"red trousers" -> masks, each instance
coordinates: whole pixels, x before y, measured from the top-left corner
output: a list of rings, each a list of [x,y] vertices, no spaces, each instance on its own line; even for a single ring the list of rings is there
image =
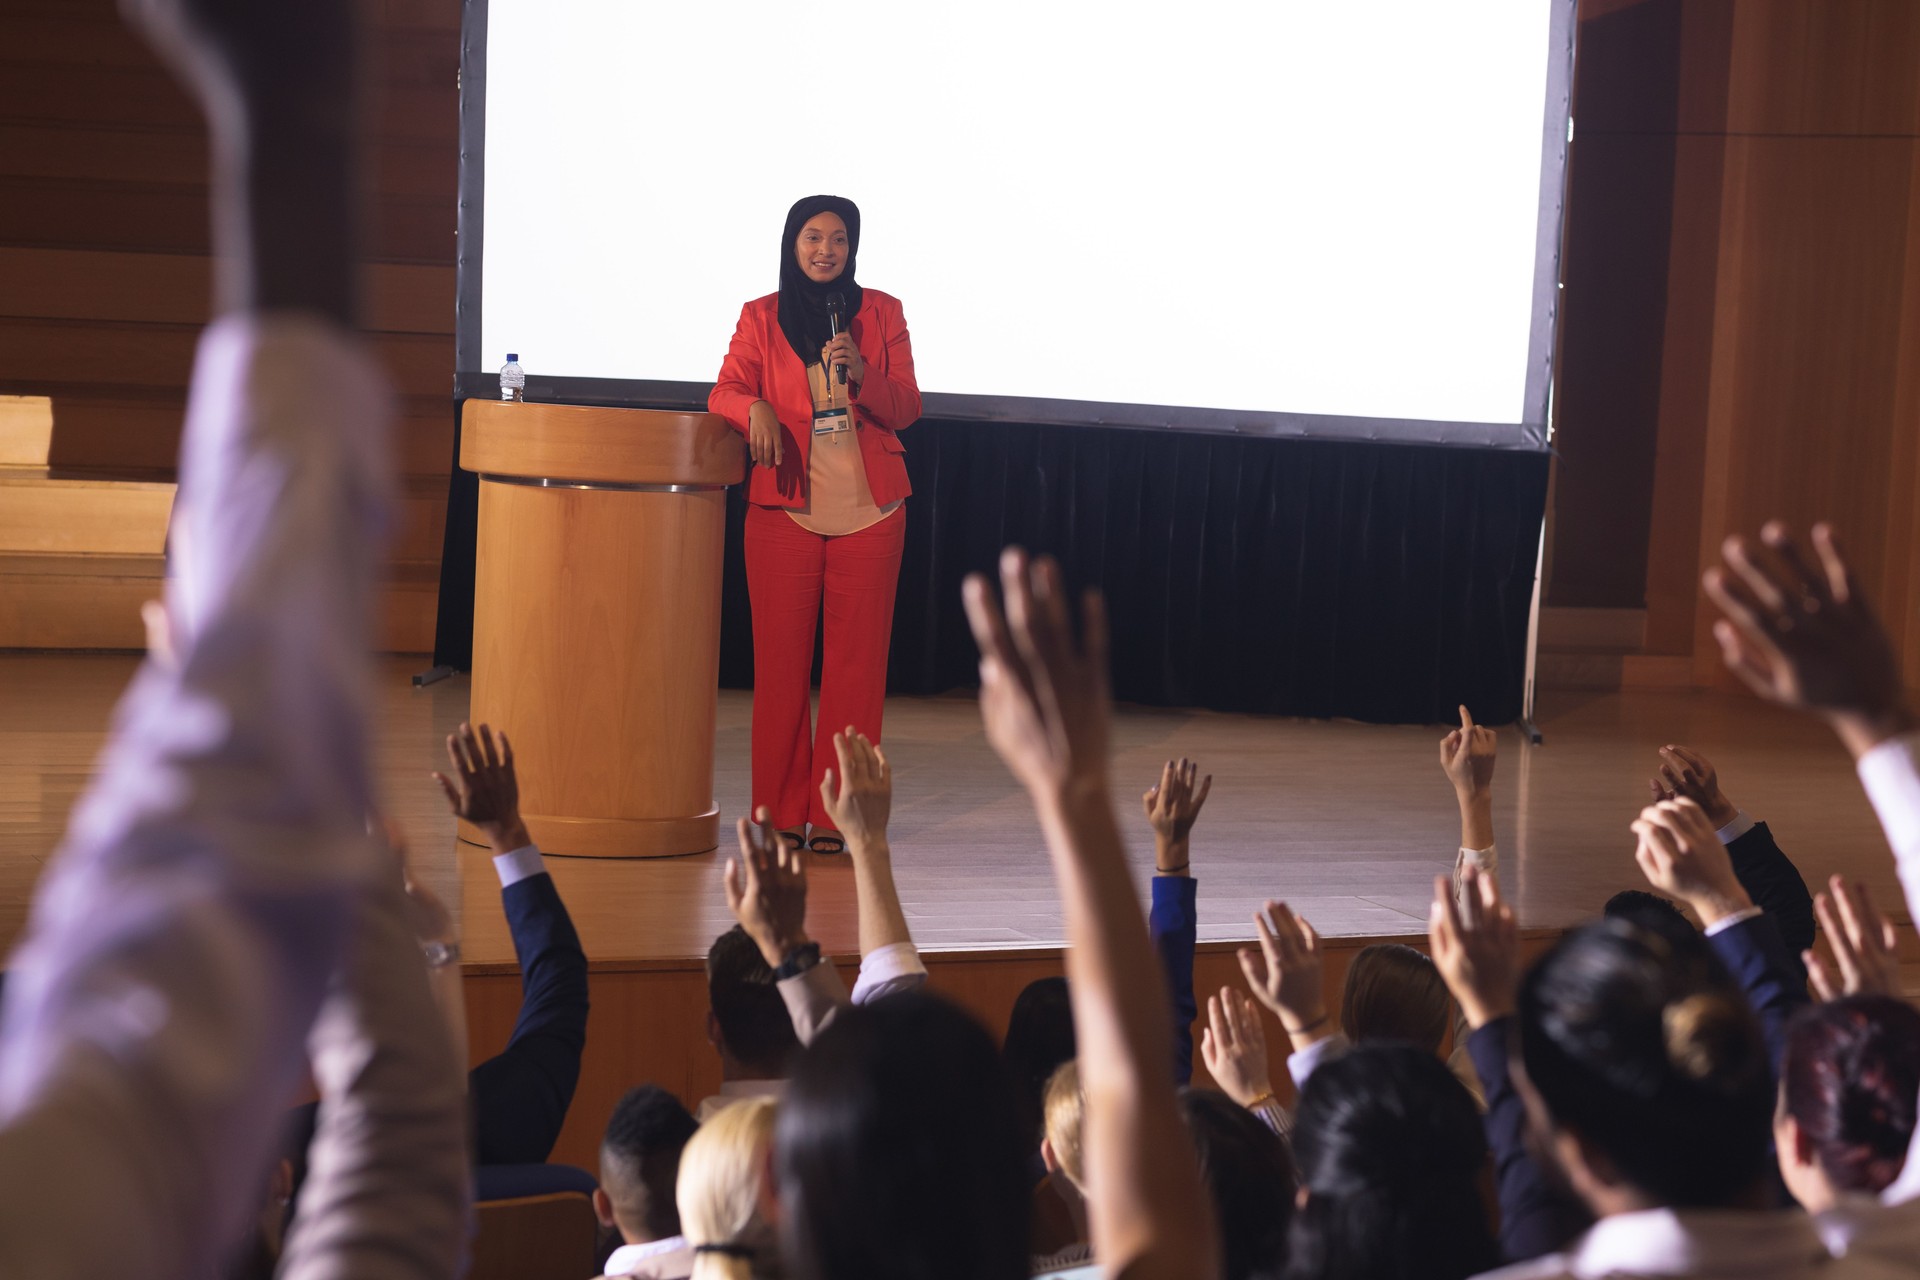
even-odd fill
[[[838,767],[831,737],[850,724],[876,742],[880,739],[892,618],[905,532],[904,505],[871,527],[833,538],[805,530],[782,509],[750,505],[746,517],[744,548],[751,607],[755,674],[751,736],[753,807],[767,806],[776,828],[797,830],[803,823],[831,827],[818,790],[826,769]],[[824,611],[823,654],[818,730],[810,726],[810,683],[815,633]]]

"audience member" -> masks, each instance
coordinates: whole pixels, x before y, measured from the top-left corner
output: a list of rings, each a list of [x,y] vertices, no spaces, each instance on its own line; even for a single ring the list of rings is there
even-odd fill
[[[605,1261],[606,1277],[633,1276],[653,1280],[683,1280],[694,1271],[694,1255],[684,1235],[676,1202],[676,1187],[685,1148],[699,1126],[677,1097],[656,1085],[641,1085],[624,1095],[614,1109],[600,1147],[600,1185],[592,1194],[594,1210],[603,1229],[617,1234],[620,1244]]]
[[[1702,578],[1707,593],[1725,616],[1713,625],[1727,668],[1761,696],[1780,705],[1820,715],[1854,757],[1859,777],[1889,839],[1910,915],[1920,901],[1920,725],[1907,704],[1899,662],[1830,526],[1813,526],[1811,561],[1782,523],[1769,522],[1756,542],[1742,536],[1729,537],[1723,545],[1724,567],[1710,568]],[[1888,1203],[1902,1203],[1920,1197],[1920,1161],[1909,1158],[1900,1177],[1882,1195]]]
[[[1708,594],[1725,615],[1713,627],[1728,669],[1768,701],[1821,716],[1855,759],[1858,775],[1889,839],[1910,917],[1920,902],[1920,727],[1906,701],[1899,662],[1831,528],[1819,523],[1812,530],[1812,557],[1802,551],[1783,524],[1771,522],[1756,541],[1736,535],[1723,544],[1724,567],[1709,568],[1702,581]],[[1830,1246],[1849,1257],[1876,1257],[1910,1271],[1920,1251],[1920,1163],[1910,1151],[1900,1173],[1879,1197],[1886,1210],[1848,1205],[1845,1226],[1822,1227]]]
[[[1701,942],[1679,942],[1614,919],[1568,934],[1522,980],[1515,1018],[1521,1071],[1512,1078],[1535,1122],[1535,1143],[1598,1221],[1561,1254],[1515,1269],[1515,1275],[1778,1273],[1791,1260],[1803,1268],[1825,1251],[1804,1214],[1773,1210],[1768,1143],[1774,1092],[1762,1028],[1737,984]]]
[[[1110,761],[1106,614],[1097,592],[1086,594],[1077,639],[1057,564],[1010,549],[1000,561],[1005,610],[980,575],[967,579],[964,601],[982,657],[980,699],[988,740],[1027,790],[1041,820],[1062,900],[1069,946],[1066,960],[1086,1106],[1084,1125],[1091,1244],[1104,1269],[1137,1280],[1213,1274],[1219,1265],[1217,1237],[1188,1139],[1174,1104],[1169,1005],[1130,878],[1107,780]]]
[[[774,1144],[777,1217],[786,1267],[799,1280],[887,1280],[904,1275],[933,1280],[1015,1280],[1028,1274],[1028,1203],[1024,1136],[1019,1129],[1012,1082],[988,1033],[961,1010],[931,995],[910,992],[840,1011],[798,1058],[780,1109]]]
[[[456,818],[477,827],[488,841],[521,974],[522,1003],[506,1048],[473,1068],[468,1079],[474,1115],[475,1162],[480,1165],[538,1164],[547,1160],[563,1126],[578,1081],[589,1016],[588,963],[569,914],[520,814],[514,755],[505,733],[464,723],[446,741],[452,776],[434,773]],[[458,969],[458,942],[426,947],[431,964]]]
[[[1349,967],[1343,990],[1340,1017],[1341,1030],[1350,1042],[1405,1042],[1441,1057],[1453,1008],[1445,983],[1427,955],[1402,944],[1373,944],[1358,951]]]
[[[778,1092],[787,1057],[798,1044],[809,1043],[840,1009],[916,989],[926,981],[926,971],[911,938],[893,878],[887,831],[892,792],[891,770],[877,746],[850,729],[833,737],[840,769],[827,771],[822,784],[822,801],[844,839],[855,877],[862,965],[851,996],[806,929],[806,873],[803,851],[780,839],[762,813],[738,823],[740,858],[730,859],[722,877],[728,903],[739,924],[715,945],[726,949],[725,983],[716,983],[714,957],[708,959],[715,1017],[710,1024],[734,1089],[733,1094]],[[727,1040],[727,1020],[719,1016],[723,998],[740,1014],[741,1032],[752,1039],[753,1060],[741,1060],[742,1043]],[[702,1118],[711,1113],[711,1101],[702,1104]],[[730,1095],[723,1083],[722,1102]]]
[[[1193,1048],[1192,1027],[1197,1011],[1193,985],[1193,966],[1197,935],[1197,883],[1191,872],[1190,832],[1211,790],[1212,775],[1201,778],[1195,762],[1185,758],[1165,763],[1160,780],[1142,795],[1142,807],[1155,836],[1155,873],[1151,883],[1149,930],[1166,978],[1172,1012],[1175,1084],[1185,1086],[1191,1078]]]
[[[130,10],[209,119],[216,321],[201,338],[183,440],[176,524],[186,530],[167,589],[172,656],[143,664],[122,701],[98,770],[36,892],[30,924],[10,963],[0,1034],[0,1272],[39,1277],[102,1275],[128,1266],[165,1276],[212,1274],[239,1242],[276,1143],[275,1119],[309,1059],[323,1098],[313,1197],[291,1229],[284,1275],[451,1276],[461,1262],[466,1197],[458,1082],[405,921],[398,876],[362,826],[371,796],[367,724],[371,604],[389,496],[391,396],[373,358],[353,337],[356,79],[354,7],[336,0],[260,10],[191,0],[148,0]]]
[[[1034,1275],[1045,1275],[1086,1265],[1092,1260],[1085,1206],[1085,1175],[1082,1148],[1085,1099],[1076,1062],[1069,1060],[1060,1066],[1046,1085],[1043,1134],[1039,1152],[1046,1174],[1032,1196],[1031,1254]]]
[[[776,965],[768,963],[758,945],[742,926],[737,924],[714,940],[706,959],[709,1008],[706,1033],[721,1062],[722,1080],[719,1093],[700,1102],[695,1112],[703,1123],[725,1106],[745,1098],[779,1095],[799,1042],[777,984]]]
[[[1757,907],[1773,918],[1793,958],[1812,946],[1815,925],[1812,898],[1797,868],[1777,845],[1766,823],[1757,821],[1732,803],[1720,789],[1717,769],[1704,755],[1684,745],[1673,744],[1661,748],[1661,764],[1648,786],[1655,802],[1687,798],[1699,805],[1728,849],[1735,874]]]
[[[1356,1047],[1318,1067],[1302,1091],[1292,1140],[1300,1178],[1299,1204],[1288,1235],[1286,1273],[1290,1278],[1367,1277],[1371,1280],[1459,1280],[1496,1266],[1500,1259],[1478,1188],[1487,1150],[1479,1114],[1471,1096],[1437,1057],[1414,1046],[1371,1044]]]
[[[681,1157],[677,1191],[680,1220],[694,1258],[692,1280],[777,1280],[783,1274],[775,1234],[762,1213],[778,1103],[773,1098],[754,1098],[725,1109],[697,1131]]]
[[[1022,1127],[1032,1135],[1036,1150],[1042,1132],[1043,1102],[1050,1079],[1058,1068],[1076,1056],[1069,991],[1065,977],[1051,976],[1033,980],[1017,995],[1010,1013],[1002,1044],[1002,1055],[1015,1080]]]
[[[1916,1099],[1920,1099],[1920,1009],[1886,995],[1845,996],[1800,1012],[1789,1025],[1774,1136],[1782,1177],[1795,1199],[1810,1213],[1820,1214],[1836,1208],[1843,1195],[1879,1196],[1892,1183],[1905,1162],[1914,1136]]]
[[[1224,1280],[1278,1280],[1285,1263],[1289,1228],[1299,1184],[1289,1146],[1278,1134],[1229,1097],[1217,1092],[1188,1088],[1180,1092],[1180,1105],[1218,1221]]]

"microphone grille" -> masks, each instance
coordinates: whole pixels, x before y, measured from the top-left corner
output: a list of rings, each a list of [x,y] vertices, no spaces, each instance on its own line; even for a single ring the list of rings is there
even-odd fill
[[[824,300],[826,306],[830,311],[839,312],[845,310],[846,302],[843,292],[835,291],[827,294]]]

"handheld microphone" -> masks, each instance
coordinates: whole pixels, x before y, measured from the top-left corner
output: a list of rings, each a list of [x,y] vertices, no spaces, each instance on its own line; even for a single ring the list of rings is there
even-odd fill
[[[824,300],[829,314],[831,335],[837,337],[841,331],[841,316],[846,304],[845,295],[837,290],[826,295]],[[838,383],[845,386],[847,380],[847,365],[842,362],[836,362],[835,367]]]

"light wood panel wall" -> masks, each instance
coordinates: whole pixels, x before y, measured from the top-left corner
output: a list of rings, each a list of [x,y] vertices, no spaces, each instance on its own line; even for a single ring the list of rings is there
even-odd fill
[[[1643,54],[1671,51],[1671,63],[1644,96],[1665,105],[1649,114],[1585,91],[1592,115],[1578,111],[1572,225],[1605,210],[1580,202],[1579,165],[1603,149],[1579,144],[1593,129],[1672,150],[1671,178],[1656,195],[1670,202],[1663,254],[1664,306],[1641,333],[1593,333],[1593,311],[1569,298],[1566,344],[1573,353],[1604,347],[1615,373],[1630,380],[1657,368],[1658,394],[1649,455],[1644,405],[1583,399],[1581,384],[1563,385],[1566,466],[1559,477],[1556,517],[1554,570],[1577,597],[1584,582],[1610,578],[1594,561],[1644,551],[1645,655],[1626,664],[1627,683],[1680,669],[1699,685],[1726,685],[1697,581],[1726,535],[1780,516],[1802,527],[1821,517],[1835,520],[1898,639],[1909,685],[1920,687],[1920,513],[1914,500],[1920,488],[1920,8],[1901,0],[1606,0],[1581,4],[1582,36],[1632,30]]]
[[[207,317],[210,275],[207,153],[202,118],[165,69],[121,21],[114,0],[13,0],[0,59],[0,395],[47,396],[53,401],[52,465],[118,474],[173,467],[196,333]],[[386,606],[388,646],[409,651],[430,649],[446,475],[451,464],[453,339],[460,5],[457,0],[366,0],[374,68],[372,102],[365,125],[370,197],[363,275],[369,338],[402,397],[398,453],[407,498],[402,535],[393,549]],[[46,636],[66,634],[47,618]]]

